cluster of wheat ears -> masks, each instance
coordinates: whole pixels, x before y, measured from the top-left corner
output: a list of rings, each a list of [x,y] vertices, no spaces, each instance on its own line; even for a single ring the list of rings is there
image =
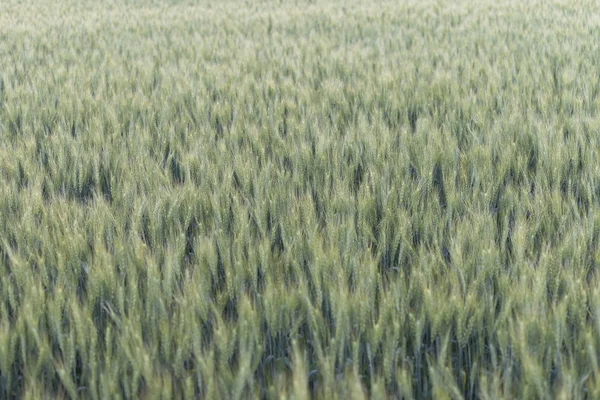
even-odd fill
[[[291,398],[566,398],[600,397],[600,20],[595,2],[580,0],[296,1],[4,0],[0,1],[0,398]]]

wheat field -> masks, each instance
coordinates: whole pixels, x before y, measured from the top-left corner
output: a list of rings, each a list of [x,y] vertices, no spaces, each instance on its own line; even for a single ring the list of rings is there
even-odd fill
[[[165,399],[308,399],[462,399],[541,398],[592,399],[600,397],[600,23],[596,2],[580,0],[220,1],[128,0],[1,0],[0,5],[0,398]]]

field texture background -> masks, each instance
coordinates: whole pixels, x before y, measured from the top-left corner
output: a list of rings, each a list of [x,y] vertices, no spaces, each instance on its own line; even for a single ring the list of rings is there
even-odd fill
[[[284,1],[280,2],[48,1],[0,1],[0,398],[365,398],[600,398],[600,113],[600,22],[595,1]]]

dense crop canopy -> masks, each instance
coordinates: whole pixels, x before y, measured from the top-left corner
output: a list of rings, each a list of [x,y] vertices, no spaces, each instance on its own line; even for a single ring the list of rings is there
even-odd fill
[[[600,398],[600,48],[597,3],[589,1],[449,1],[151,1],[0,1],[0,398],[298,398]]]

